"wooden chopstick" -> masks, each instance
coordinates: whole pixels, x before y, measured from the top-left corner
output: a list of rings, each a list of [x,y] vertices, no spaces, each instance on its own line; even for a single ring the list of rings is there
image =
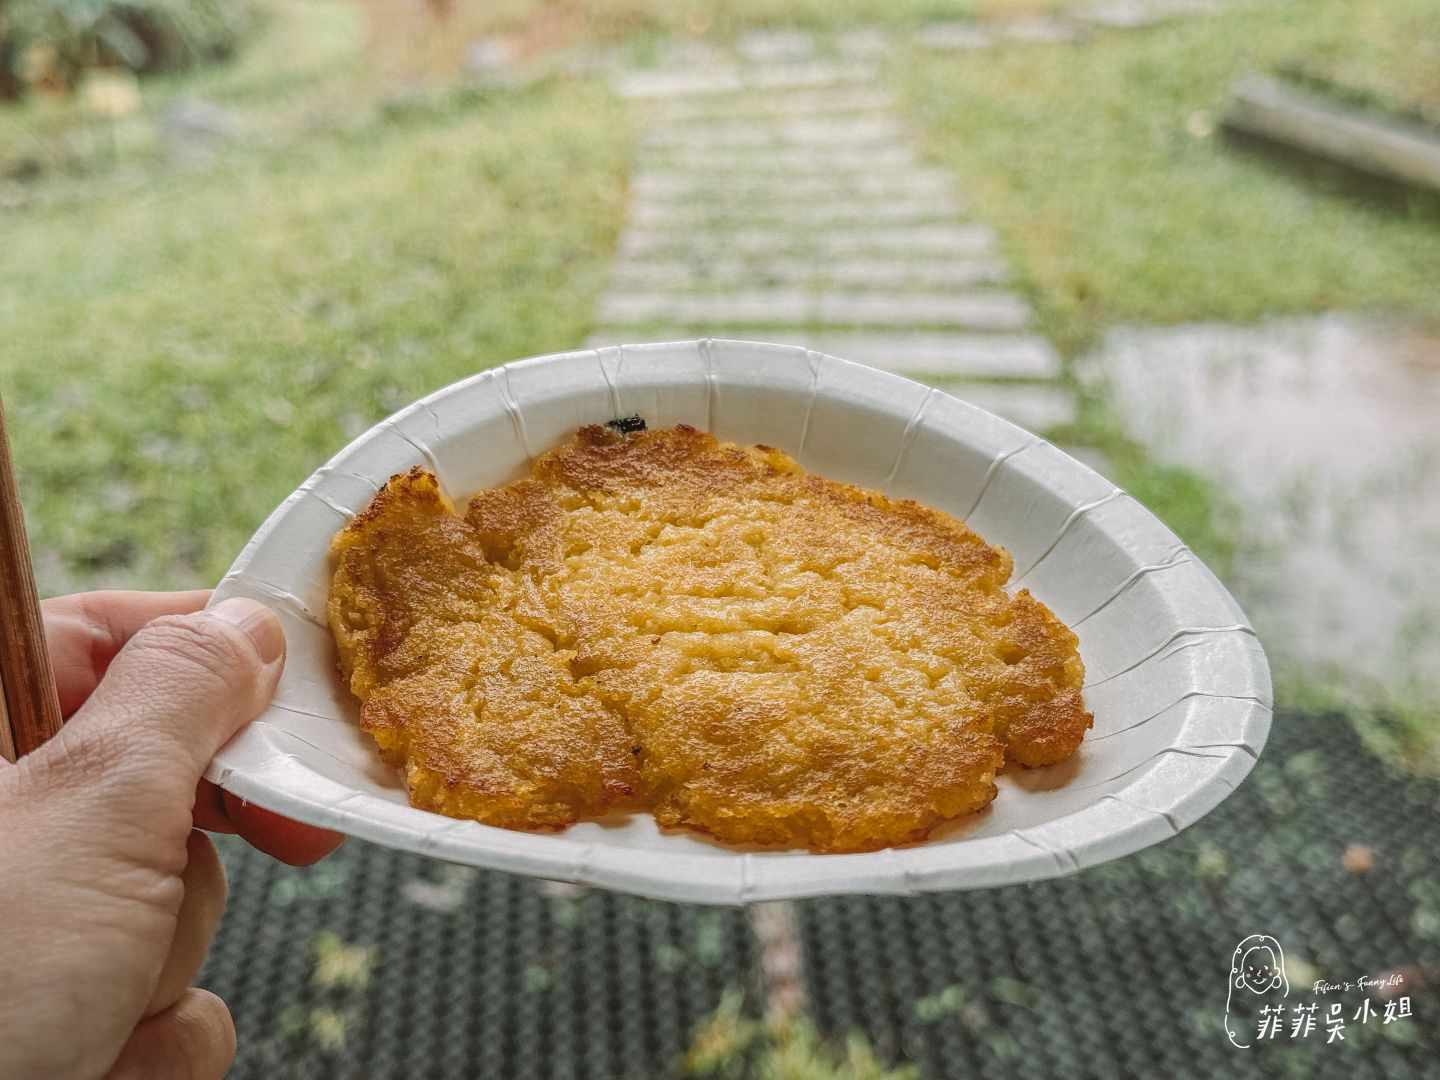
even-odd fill
[[[13,762],[58,733],[63,722],[50,661],[5,420],[3,403],[0,399],[0,692],[0,755]]]

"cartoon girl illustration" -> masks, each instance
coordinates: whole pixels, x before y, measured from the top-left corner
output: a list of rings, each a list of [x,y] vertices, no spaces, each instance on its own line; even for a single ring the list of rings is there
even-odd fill
[[[1225,1030],[1232,1044],[1240,1048],[1248,1048],[1249,1042],[1240,1042],[1231,1027],[1231,1013],[1232,1003],[1241,1010],[1247,999],[1246,991],[1257,996],[1279,989],[1281,997],[1288,996],[1289,986],[1284,967],[1283,950],[1276,939],[1268,935],[1256,934],[1244,938],[1235,949],[1232,958],[1228,983]],[[1240,1001],[1235,1000],[1236,991],[1241,991]]]

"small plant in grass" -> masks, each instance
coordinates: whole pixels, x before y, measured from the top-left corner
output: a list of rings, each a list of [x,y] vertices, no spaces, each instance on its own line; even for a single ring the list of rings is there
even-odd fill
[[[252,9],[240,0],[11,0],[0,7],[0,99],[20,97],[28,88],[67,90],[75,86],[83,70],[100,67],[120,67],[142,74],[229,56],[253,19]]]
[[[680,1064],[685,1075],[733,1080],[918,1080],[918,1067],[911,1065],[887,1066],[877,1057],[865,1036],[854,1031],[839,1045],[821,1039],[810,1020],[800,1016],[777,1021],[761,1021],[747,1014],[743,994],[732,988],[723,995],[720,1004],[698,1034]]]

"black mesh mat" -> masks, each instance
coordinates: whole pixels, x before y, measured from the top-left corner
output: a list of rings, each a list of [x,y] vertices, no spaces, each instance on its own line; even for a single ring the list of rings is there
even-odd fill
[[[825,1035],[863,1030],[884,1060],[915,1062],[924,1077],[1094,1076],[1099,1077],[1438,1077],[1440,1061],[1440,782],[1397,774],[1363,750],[1342,718],[1279,716],[1268,749],[1240,792],[1179,838],[1118,862],[1038,885],[907,899],[855,898],[797,903],[809,1012]],[[742,912],[644,901],[453,868],[353,842],[317,868],[290,870],[233,842],[223,845],[232,883],[231,907],[200,982],[229,1000],[242,1038],[234,1078],[653,1077],[675,1075],[677,1058],[730,984],[754,992],[756,948]],[[1230,1047],[1221,1028],[1231,949],[1252,932],[1274,935],[1285,949],[1293,1003],[1344,1003],[1345,1041],[1327,1042],[1325,1027],[1243,1051]],[[1311,995],[1314,979],[1337,982],[1403,969],[1414,1015],[1390,1024],[1350,1019],[1366,992]]]

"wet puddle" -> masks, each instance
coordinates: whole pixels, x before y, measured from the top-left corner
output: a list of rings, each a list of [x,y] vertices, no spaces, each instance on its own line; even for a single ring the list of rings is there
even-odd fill
[[[1252,327],[1197,325],[1174,328],[1120,328],[1081,367],[1104,381],[1131,434],[1163,462],[1188,466],[1220,483],[1244,513],[1244,539],[1255,553],[1240,560],[1229,583],[1250,616],[1280,674],[1323,680],[1372,706],[1431,706],[1440,701],[1440,329],[1373,317],[1333,314],[1313,318],[1277,319]]]

